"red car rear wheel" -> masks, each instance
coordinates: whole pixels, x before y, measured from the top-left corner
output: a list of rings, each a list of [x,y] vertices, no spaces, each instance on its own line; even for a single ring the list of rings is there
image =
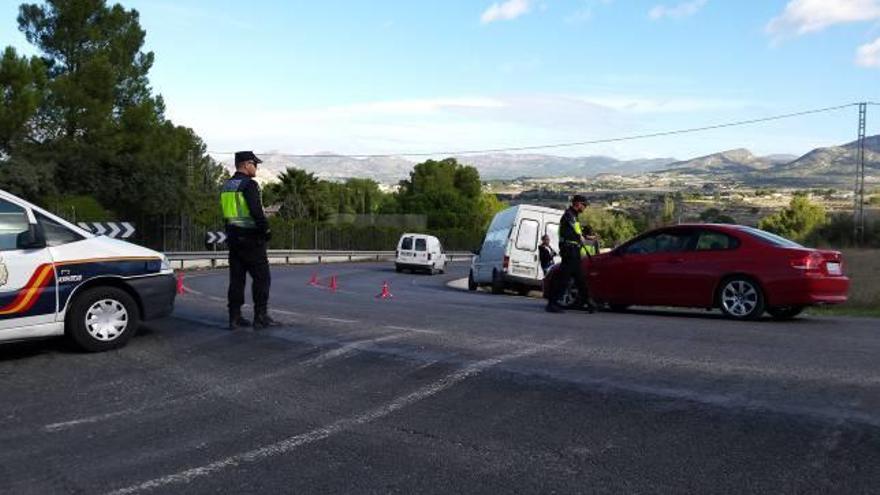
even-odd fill
[[[718,303],[723,313],[730,318],[740,320],[755,320],[761,317],[765,308],[765,300],[762,289],[753,279],[743,276],[735,276],[724,280],[720,285],[717,297]]]

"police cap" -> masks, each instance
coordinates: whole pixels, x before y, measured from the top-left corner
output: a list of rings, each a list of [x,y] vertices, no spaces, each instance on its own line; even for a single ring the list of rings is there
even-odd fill
[[[243,162],[252,161],[256,164],[263,163],[252,151],[239,151],[235,153],[235,164],[237,165]]]

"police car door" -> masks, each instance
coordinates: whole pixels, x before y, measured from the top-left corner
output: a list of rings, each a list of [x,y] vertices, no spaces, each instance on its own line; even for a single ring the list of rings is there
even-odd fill
[[[43,236],[32,211],[12,201],[7,197],[0,197],[0,333],[54,322],[57,309],[57,296],[54,266]]]

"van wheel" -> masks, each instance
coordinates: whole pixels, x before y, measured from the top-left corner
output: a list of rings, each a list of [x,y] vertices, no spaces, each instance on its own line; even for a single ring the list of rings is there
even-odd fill
[[[493,294],[503,294],[505,289],[505,284],[503,279],[501,275],[497,270],[493,270],[492,280],[491,285],[491,290]]]
[[[395,270],[397,273],[401,273],[403,270],[401,266],[399,265],[395,265]]]
[[[528,296],[531,291],[531,287],[521,287],[517,289],[517,294],[521,296]]]
[[[478,287],[474,279],[473,275],[473,271],[469,271],[468,282],[468,290],[471,291],[476,291]]]
[[[724,315],[732,319],[743,320],[756,320],[763,314],[765,307],[763,292],[758,284],[750,278],[742,276],[735,276],[725,280],[720,284],[717,300]]]
[[[96,287],[87,290],[73,300],[66,318],[66,334],[80,348],[89,352],[106,351],[124,346],[137,330],[140,320],[138,306],[129,294],[122,290],[114,287]]]

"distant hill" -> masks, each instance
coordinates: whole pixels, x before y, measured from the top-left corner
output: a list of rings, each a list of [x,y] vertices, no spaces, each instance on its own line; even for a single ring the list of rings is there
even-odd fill
[[[483,179],[548,178],[572,177],[589,178],[607,174],[635,176],[646,174],[695,177],[739,182],[754,185],[790,185],[802,187],[841,185],[852,183],[858,148],[856,141],[843,145],[815,149],[800,157],[789,155],[756,156],[746,149],[734,149],[682,161],[669,158],[622,160],[604,156],[567,157],[539,154],[487,154],[455,157],[462,163],[475,166]],[[264,161],[260,176],[262,182],[271,180],[288,167],[296,167],[315,173],[318,177],[331,180],[342,180],[353,177],[370,178],[382,183],[393,184],[407,177],[416,162],[402,157],[353,158],[328,155],[302,158],[297,158],[269,152],[261,155]],[[880,134],[866,139],[866,174],[873,180],[880,180]]]
[[[735,149],[670,164],[659,173],[686,173],[694,175],[741,175],[769,169],[780,163],[777,159],[769,157],[757,157],[748,150],[744,149]]]
[[[852,142],[843,145],[815,149],[800,157],[788,155],[772,155],[759,157],[744,149],[737,149],[673,163],[657,173],[663,175],[685,175],[735,181],[753,185],[786,185],[808,187],[817,187],[848,184],[852,183],[858,154],[858,142]],[[880,176],[880,135],[866,138],[866,152],[865,156],[866,176],[876,179]]]
[[[776,167],[771,172],[771,176],[778,179],[801,180],[811,180],[820,179],[827,182],[852,182],[858,155],[858,142],[852,142],[844,145],[815,149],[797,159]],[[877,176],[880,172],[880,134],[866,138],[865,163],[866,175]]]
[[[538,154],[489,154],[485,155],[473,155],[456,157],[459,162],[475,166],[480,172],[482,179],[510,179],[520,177],[554,178],[559,177],[593,177],[600,174],[607,173],[630,175],[656,171],[675,161],[671,158],[620,160],[605,156],[568,157]]]
[[[603,156],[569,157],[535,154],[487,154],[456,157],[459,162],[475,166],[483,179],[512,179],[522,177],[592,177],[604,173],[627,175],[656,171],[675,161],[671,158],[620,160]],[[296,167],[313,173],[320,178],[332,180],[341,180],[352,177],[370,178],[382,183],[395,183],[408,177],[416,162],[399,157],[357,158],[335,156],[331,153],[314,157],[290,157],[269,152],[259,155],[265,162],[261,165],[259,178],[261,182],[271,181],[288,167]],[[226,166],[231,169],[232,165],[228,160]]]

